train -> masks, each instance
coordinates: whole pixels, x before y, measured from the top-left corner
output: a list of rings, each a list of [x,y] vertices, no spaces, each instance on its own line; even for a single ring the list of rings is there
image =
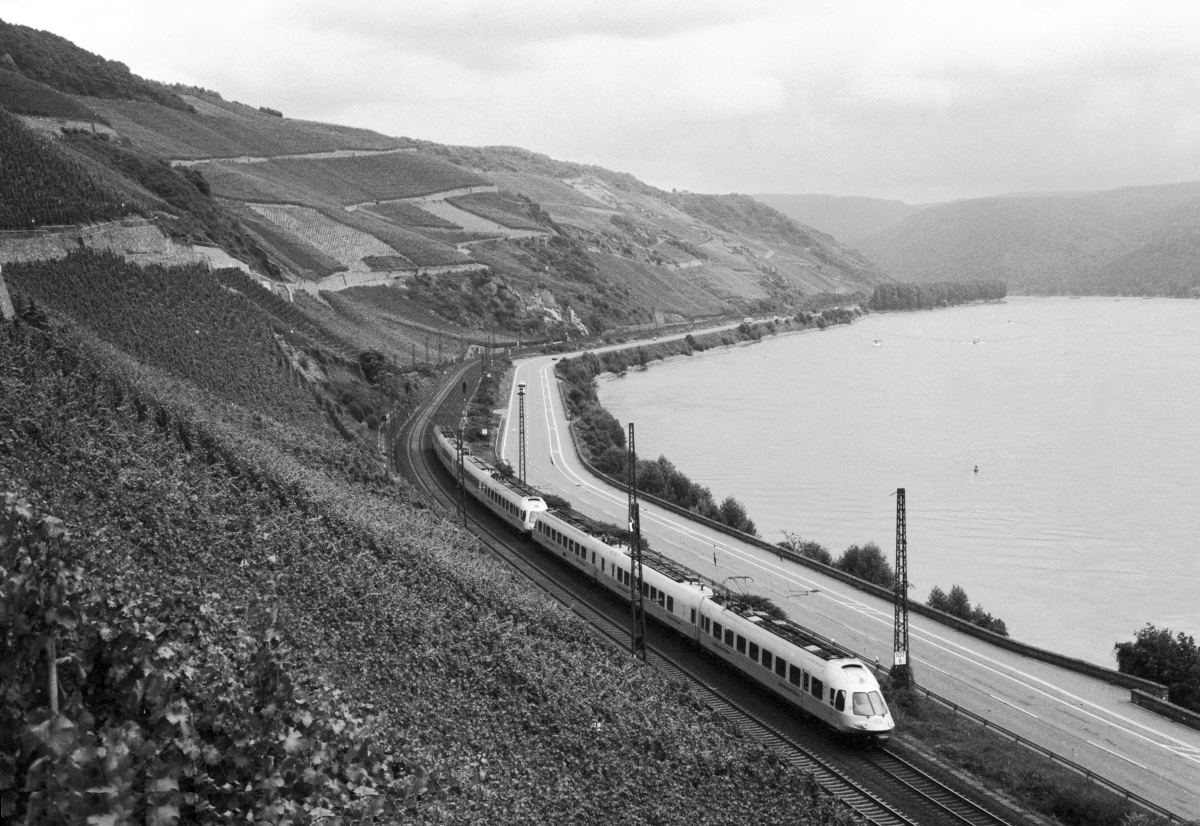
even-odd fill
[[[873,672],[862,661],[800,625],[762,611],[739,594],[650,549],[643,550],[642,596],[646,615],[741,672],[774,695],[842,735],[871,744],[887,743],[895,724]],[[464,447],[461,454],[462,483],[470,494],[509,525],[624,601],[631,600],[631,550],[627,540],[607,534],[566,513],[551,509],[537,491],[502,475]],[[442,464],[458,479],[460,455],[458,442],[450,427],[437,427],[434,432],[434,448]]]

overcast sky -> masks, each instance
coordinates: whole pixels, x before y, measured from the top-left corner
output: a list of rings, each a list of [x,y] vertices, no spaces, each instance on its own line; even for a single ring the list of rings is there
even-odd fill
[[[456,144],[507,144],[632,173],[657,186],[709,192],[821,193],[896,198],[915,203],[1020,191],[1098,189],[1200,179],[1200,2],[890,2],[747,0],[578,0],[343,0],[339,2],[264,0],[185,2],[178,0],[0,0],[0,19],[55,32],[148,78],[210,87],[229,99],[281,109],[285,115],[368,127],[387,133]]]

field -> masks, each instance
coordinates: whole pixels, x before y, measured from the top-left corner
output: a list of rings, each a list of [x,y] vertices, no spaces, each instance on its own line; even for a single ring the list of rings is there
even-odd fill
[[[363,209],[384,219],[408,227],[436,228],[450,230],[458,230],[462,228],[457,225],[431,213],[414,204],[403,201],[388,201],[368,206]]]
[[[370,271],[370,267],[362,261],[366,256],[382,257],[395,256],[398,252],[374,236],[345,225],[311,208],[290,205],[250,204],[250,208],[288,234],[303,241],[339,262],[351,271],[358,272]]]
[[[418,232],[400,227],[361,210],[348,212],[340,210],[326,210],[326,214],[362,232],[367,233],[381,240],[418,266],[435,266],[466,263],[471,260],[452,247],[426,237]]]
[[[320,422],[311,394],[295,385],[281,364],[265,313],[229,289],[203,265],[183,268],[140,267],[110,253],[79,252],[59,261],[10,264],[3,273],[13,293],[73,316],[111,344],[132,354],[140,361],[184,379],[237,405],[266,412],[280,422],[308,425]]]
[[[476,193],[449,198],[448,202],[463,210],[511,229],[538,231],[546,231],[547,227],[534,220],[531,216],[530,205],[509,191]]]
[[[255,164],[217,164],[204,166],[204,174],[210,178],[215,194],[233,199],[314,204],[327,203],[343,206],[414,197],[462,187],[488,185],[486,180],[434,157],[407,152],[397,152],[341,158],[283,158]]]
[[[152,103],[132,101],[88,99],[88,103],[104,115],[117,130],[147,150],[167,159],[188,159],[238,157],[242,156],[259,157],[332,151],[342,149],[382,150],[404,146],[406,142],[366,130],[278,118],[259,113],[247,107],[226,106],[227,115],[215,116],[171,109]]]
[[[90,121],[105,121],[92,111],[72,98],[49,87],[31,80],[20,74],[0,68],[0,106],[6,109],[13,114]]]
[[[0,230],[32,229],[40,226],[97,222],[146,212],[146,205],[127,203],[123,195],[103,183],[100,177],[89,172],[83,164],[54,143],[33,133],[15,116],[0,110],[0,175]]]
[[[244,226],[272,249],[290,271],[309,280],[318,280],[334,273],[347,270],[348,266],[299,237],[290,234],[268,219],[248,207],[238,206],[238,215]]]

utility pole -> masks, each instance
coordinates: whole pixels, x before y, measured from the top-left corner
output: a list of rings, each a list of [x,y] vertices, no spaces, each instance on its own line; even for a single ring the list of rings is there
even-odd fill
[[[898,488],[896,492],[897,507],[896,524],[896,552],[894,590],[895,607],[894,650],[893,668],[891,672],[891,680],[894,686],[909,686],[913,681],[911,665],[909,658],[909,628],[906,524],[906,497],[904,488]]]
[[[640,527],[640,511],[637,496],[636,456],[634,426],[631,422],[628,429],[627,482],[628,487],[631,575],[630,582],[631,616],[632,621],[631,634],[631,652],[635,657],[646,660],[645,643],[646,625],[643,598],[643,572]]]
[[[524,404],[525,394],[525,382],[518,382],[519,410],[519,444],[518,467],[518,478],[523,485],[526,479],[526,447],[525,424],[525,408]]]
[[[466,494],[465,486],[464,459],[463,429],[462,421],[460,419],[460,425],[457,436],[457,479],[459,487],[459,507],[461,511],[464,529],[467,525]]]

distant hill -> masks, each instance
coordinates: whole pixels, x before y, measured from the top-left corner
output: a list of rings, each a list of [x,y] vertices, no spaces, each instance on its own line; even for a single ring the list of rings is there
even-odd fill
[[[856,196],[839,196],[812,194],[793,195],[787,194],[757,194],[752,197],[798,222],[815,228],[853,246],[857,239],[878,233],[917,212],[922,208],[899,201]]]
[[[1200,182],[1138,187],[1091,193],[1024,194],[958,201],[925,208],[872,235],[857,239],[854,245],[892,277],[911,282],[996,279],[1005,281],[1012,292],[1035,293],[1200,295]]]
[[[23,75],[61,92],[100,98],[150,101],[169,108],[186,109],[186,104],[175,94],[162,85],[148,81],[131,73],[125,64],[103,58],[80,48],[66,39],[52,33],[0,20],[0,57],[8,55],[16,69]]]

